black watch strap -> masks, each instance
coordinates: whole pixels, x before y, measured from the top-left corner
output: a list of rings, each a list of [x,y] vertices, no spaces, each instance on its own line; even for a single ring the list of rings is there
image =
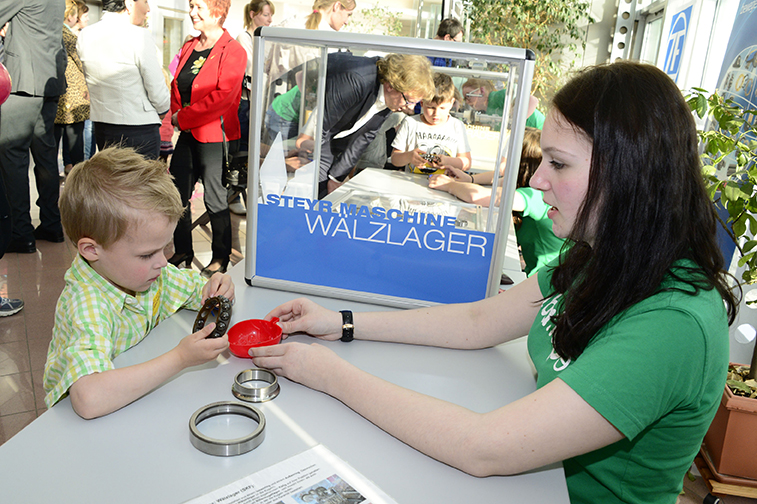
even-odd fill
[[[341,341],[345,342],[349,342],[353,340],[354,334],[353,315],[351,311],[347,310],[343,310],[339,312],[342,314],[342,320],[343,320]]]

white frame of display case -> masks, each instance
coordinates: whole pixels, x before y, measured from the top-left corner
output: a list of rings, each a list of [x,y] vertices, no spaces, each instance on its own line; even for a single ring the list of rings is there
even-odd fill
[[[496,159],[506,158],[507,166],[519,166],[535,58],[533,52],[525,49],[421,39],[310,30],[261,27],[256,30],[253,43],[253,87],[250,98],[250,137],[248,157],[248,201],[245,270],[245,280],[249,285],[400,307],[430,306],[438,303],[426,300],[380,294],[362,290],[345,289],[266,277],[256,274],[259,191],[260,183],[261,135],[265,111],[263,107],[264,87],[264,70],[266,43],[294,44],[321,48],[315,113],[323,117],[328,49],[347,49],[388,53],[412,54],[471,61],[478,60],[517,68],[517,83],[513,74],[441,67],[433,69],[450,74],[504,78],[508,79],[506,103],[515,103],[511,117],[507,106],[503,113]],[[493,249],[486,290],[486,298],[499,292],[501,271],[509,231],[511,210],[517,181],[517,169],[507,170],[499,205],[489,207],[486,231],[495,235]],[[317,164],[314,172],[313,199],[317,199],[319,169]],[[495,168],[491,202],[494,201],[500,171]],[[322,138],[322,122],[317,120],[314,138]],[[320,160],[320,142],[315,142],[313,160]],[[506,124],[513,124],[509,141],[505,138]]]

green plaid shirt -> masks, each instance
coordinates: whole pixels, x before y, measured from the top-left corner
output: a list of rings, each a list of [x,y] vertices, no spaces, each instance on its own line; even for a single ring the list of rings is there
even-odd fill
[[[83,376],[113,369],[112,359],[138,343],[160,322],[182,308],[197,310],[201,309],[201,292],[206,280],[198,272],[176,268],[170,264],[163,269],[160,276],[147,291],[138,293],[134,296],[126,294],[97,273],[82,257],[77,255],[65,276],[66,284],[57,304],[52,339],[48,351],[43,380],[46,406],[51,407],[68,393],[70,386]]]

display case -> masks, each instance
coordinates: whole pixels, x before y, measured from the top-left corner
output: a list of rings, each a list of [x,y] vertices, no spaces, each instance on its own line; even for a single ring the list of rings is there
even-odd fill
[[[263,27],[254,36],[253,85],[251,90],[247,230],[245,278],[250,285],[405,307],[477,300],[498,293],[511,222],[511,214],[533,72],[533,54],[529,50],[420,39]],[[331,119],[338,107],[350,107],[349,79],[341,80],[340,68],[354,66],[353,78],[372,78],[376,60],[391,54],[444,58],[448,66],[435,66],[431,69],[451,76],[460,95],[449,120],[464,122],[474,172],[494,170],[489,207],[462,202],[449,193],[428,188],[429,175],[393,168],[386,160],[387,138],[394,133],[389,125],[403,119],[404,113],[358,114],[359,120],[343,123]],[[342,142],[356,145],[355,135],[365,135],[358,147],[362,155],[340,186],[328,170],[342,159],[334,146]],[[324,131],[324,116],[332,130]],[[342,129],[335,136],[334,122]]]

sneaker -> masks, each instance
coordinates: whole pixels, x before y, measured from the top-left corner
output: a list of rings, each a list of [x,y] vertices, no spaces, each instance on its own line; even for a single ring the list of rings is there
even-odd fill
[[[229,210],[233,213],[239,215],[246,215],[246,209],[244,204],[241,198],[237,198],[229,204]]]
[[[0,297],[0,317],[10,316],[20,311],[24,306],[24,302],[19,299],[12,299]]]

